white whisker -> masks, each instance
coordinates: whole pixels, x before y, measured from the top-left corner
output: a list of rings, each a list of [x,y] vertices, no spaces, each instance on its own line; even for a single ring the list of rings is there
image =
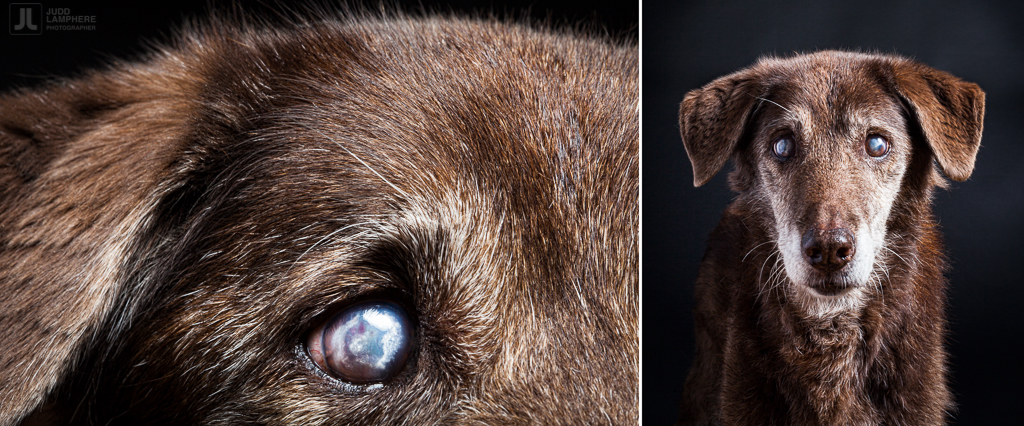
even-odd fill
[[[364,166],[396,191],[401,194],[407,199],[411,198],[409,195],[388,180],[381,174],[343,145],[335,139],[328,136],[319,130],[311,126],[306,126],[307,129],[314,131],[341,148]],[[323,111],[319,106],[314,104],[315,108],[322,113],[325,113]]]
[[[333,231],[320,239],[301,254],[296,260],[292,262],[293,267],[299,263],[304,256],[327,240],[331,238],[335,235],[341,232],[354,227],[359,226],[365,225],[372,224],[372,222],[362,222],[348,225]]]
[[[772,241],[768,241],[763,243],[762,243],[755,246],[747,252],[741,260],[741,263],[745,261],[748,256],[755,250],[760,247],[764,245],[772,243]]]
[[[775,105],[784,110],[793,114],[796,114],[791,110],[790,110],[775,102],[763,97],[758,97],[755,98],[762,101],[768,102]]]

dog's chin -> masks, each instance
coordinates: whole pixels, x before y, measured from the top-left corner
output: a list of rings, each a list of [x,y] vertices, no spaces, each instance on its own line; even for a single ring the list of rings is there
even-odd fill
[[[827,297],[840,297],[849,294],[855,286],[843,280],[827,279],[818,279],[804,285],[817,295]]]
[[[817,296],[826,297],[842,297],[850,294],[853,290],[863,285],[856,278],[856,274],[853,268],[845,268],[829,273],[823,273],[808,267],[804,275],[802,282],[797,284],[803,285]]]
[[[810,317],[824,318],[856,312],[863,308],[865,300],[865,287],[843,277],[835,277],[815,276],[803,281],[791,281],[790,300]]]
[[[801,291],[815,298],[836,298],[848,295],[861,285],[855,277],[856,273],[849,267],[829,273],[823,273],[802,262],[790,262],[786,258],[786,273],[792,285]]]

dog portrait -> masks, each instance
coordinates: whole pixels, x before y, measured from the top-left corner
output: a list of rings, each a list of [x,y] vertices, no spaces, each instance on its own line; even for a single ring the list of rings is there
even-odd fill
[[[737,196],[710,237],[695,287],[697,356],[686,382],[679,425],[780,423],[792,425],[841,424],[943,424],[952,404],[946,381],[944,254],[930,204],[935,188],[946,185],[938,170],[953,180],[964,181],[971,175],[982,136],[985,93],[975,84],[901,57],[834,51],[826,51],[784,58],[764,58],[754,65],[689,92],[679,109],[681,135],[694,170],[694,186],[705,184],[731,157],[735,166],[728,179]]]
[[[636,424],[639,416],[639,54],[635,41],[595,29],[483,14],[317,9],[266,17],[234,9],[188,20],[164,40],[149,43],[142,53],[5,91],[0,100],[0,425],[273,424]],[[41,37],[59,37],[45,28]]]
[[[644,87],[657,89],[644,91],[643,140],[643,230],[643,250],[643,394],[645,423],[674,424],[694,412],[688,377],[692,371],[709,371],[700,352],[713,340],[701,337],[701,306],[720,302],[699,293],[710,260],[726,275],[761,274],[767,292],[778,295],[799,280],[807,291],[772,306],[803,320],[842,312],[854,291],[880,292],[888,303],[902,296],[885,282],[921,272],[899,266],[899,274],[879,275],[886,267],[920,261],[941,272],[933,282],[944,282],[936,319],[923,325],[945,328],[930,337],[943,352],[943,374],[950,403],[939,412],[905,417],[890,424],[928,424],[938,417],[947,424],[974,425],[1014,423],[1019,416],[1008,401],[1018,394],[1017,385],[1024,377],[1015,358],[1021,346],[1013,335],[1023,322],[1019,270],[1008,257],[1019,248],[1019,212],[1024,206],[1019,163],[1024,160],[1024,150],[1012,140],[1021,103],[1019,81],[1010,71],[1022,66],[1014,8],[1004,4],[966,5],[942,2],[925,7],[909,2],[863,5],[826,5],[798,0],[762,5],[729,1],[716,3],[645,2]],[[794,139],[754,132],[820,117],[841,120],[879,90],[898,80],[861,80],[883,68],[865,73],[858,59],[836,69],[817,53],[828,52],[895,58],[976,86],[984,93],[983,131],[969,177],[938,157],[943,153],[929,145],[928,131],[907,95],[888,89],[914,145],[933,152],[930,165],[940,179],[929,200],[940,261],[905,256],[904,242],[863,251],[866,237],[853,230],[851,213],[865,217],[892,183],[879,173],[850,187],[846,182],[868,176],[849,169],[854,129],[863,129],[867,115],[881,120],[893,110],[877,105],[842,129],[835,127],[793,130]],[[680,110],[687,95],[725,77],[753,69],[770,70],[775,83],[800,81],[793,92],[754,93],[751,120],[739,140],[756,144],[761,163],[729,157],[700,187],[694,187],[694,166],[681,133]],[[726,263],[708,248],[741,238],[714,230],[734,211],[730,206],[744,198],[743,184],[770,183],[762,204],[773,206],[752,215],[743,232],[751,232],[786,215],[787,238],[766,234],[758,243],[773,241]],[[792,417],[776,416],[774,424],[801,424],[801,417],[817,408],[838,409],[857,397],[842,380],[820,381],[819,388],[827,398],[820,404],[778,389],[775,402],[758,407],[794,407]],[[853,95],[839,83],[827,98],[851,101],[825,109],[826,115],[790,115],[769,100],[797,112],[792,103],[821,92],[814,79],[800,79],[809,73],[820,78],[859,75]],[[801,150],[818,130],[835,144],[850,143],[827,153],[835,160],[827,185],[803,172],[827,155]],[[778,379],[800,377],[809,382],[841,367],[824,358],[779,373]],[[800,353],[783,354],[780,346],[756,346],[736,354],[764,360],[764,370],[783,369],[780,359],[796,359]],[[808,233],[820,219],[803,206],[837,204],[851,207],[836,224]],[[878,158],[867,153],[898,146],[892,139],[868,139],[869,132],[856,139],[866,162]],[[872,417],[814,415],[803,417],[810,424],[871,424]],[[845,287],[857,281],[860,257],[878,252],[863,289]],[[855,361],[882,359],[883,351],[907,353],[907,340]],[[743,287],[759,294],[736,311],[752,310],[765,299],[760,287]],[[780,322],[764,317],[758,338],[775,339],[769,327]],[[893,312],[882,316],[884,324],[896,324],[909,319]],[[772,390],[759,388],[742,396],[753,400]],[[878,394],[875,406],[899,395]],[[759,83],[737,79],[735,90]],[[885,223],[885,233],[902,228],[900,223]],[[870,343],[871,326],[862,328],[863,339]],[[739,373],[729,380],[757,380]],[[761,181],[732,178],[735,172]],[[816,198],[815,194],[831,193],[830,200]],[[893,208],[886,220],[901,217]],[[814,300],[842,302],[814,305]],[[913,338],[926,338],[923,328]],[[734,88],[721,84],[722,94]],[[871,377],[860,372],[850,378]],[[796,59],[810,53],[807,62]]]

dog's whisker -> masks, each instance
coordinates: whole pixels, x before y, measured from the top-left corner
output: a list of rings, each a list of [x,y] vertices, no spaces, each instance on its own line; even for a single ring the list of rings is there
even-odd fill
[[[337,229],[329,233],[313,244],[294,260],[291,262],[292,266],[289,270],[299,264],[306,255],[326,241],[332,238],[339,233],[352,228],[374,224],[374,222],[360,222],[358,223],[354,223]]]
[[[885,297],[882,279],[881,275],[879,275],[878,270],[872,270],[870,282],[874,285],[877,293],[881,299],[882,304],[884,305]]]
[[[757,96],[755,96],[756,99],[773,104],[784,110],[793,114],[795,114],[793,111],[775,102],[763,97]]]
[[[772,257],[771,254],[765,258],[764,262],[763,262],[758,274],[758,283],[761,284],[764,282],[762,279],[763,272],[764,268]]]
[[[899,258],[904,264],[911,264],[911,263],[907,261],[904,257],[894,250],[890,249],[890,248],[883,245],[881,248],[885,250]]]
[[[761,243],[755,246],[748,251],[741,260],[741,262],[745,262],[746,258],[758,248],[764,245],[773,243],[774,242],[770,240],[763,243]]]
[[[762,280],[759,273],[758,286],[759,290],[755,298],[755,302],[761,301],[761,297],[767,298],[771,293],[779,288],[782,284],[781,277],[784,270],[784,265],[782,262],[781,252],[774,248],[773,251],[767,255],[765,261],[762,267],[762,271],[768,262],[774,260],[767,279]]]
[[[773,273],[770,279],[775,283],[775,287],[781,286],[785,282],[784,275],[785,271],[785,267],[781,253],[777,251],[776,254],[776,260],[775,264],[773,268]]]
[[[317,133],[327,140],[330,141],[342,149],[397,192],[407,199],[410,198],[407,193],[395,185],[349,149],[334,138],[327,135],[318,129],[310,125],[305,125],[304,127]],[[323,110],[318,105],[313,104],[314,108],[323,113]]]
[[[773,285],[770,291],[775,291],[779,289],[786,284],[787,280],[785,273],[785,265],[780,251],[776,258],[776,263],[775,268],[776,272],[773,279]]]

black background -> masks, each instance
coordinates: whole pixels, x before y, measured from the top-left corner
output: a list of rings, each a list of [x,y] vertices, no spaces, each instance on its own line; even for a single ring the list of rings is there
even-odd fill
[[[939,191],[934,202],[952,262],[950,297],[950,333],[946,343],[951,355],[951,382],[959,408],[953,423],[965,425],[1020,424],[1024,385],[1024,362],[1021,355],[1024,321],[1024,283],[1021,266],[1024,195],[1024,145],[1019,141],[1024,95],[1024,3],[929,1],[711,1],[643,2],[643,412],[646,425],[671,424],[677,413],[677,401],[693,357],[692,292],[705,241],[731,197],[723,172],[703,187],[694,188],[692,170],[678,134],[677,107],[687,91],[700,87],[718,77],[753,63],[759,56],[837,48],[902,54],[980,85],[988,94],[983,139],[973,176],[967,182],[954,182],[949,191]]]
[[[82,69],[101,67],[111,58],[132,58],[145,51],[152,43],[167,40],[186,18],[203,17],[210,9],[225,10],[232,8],[232,1],[185,0],[179,1],[124,1],[9,0],[0,3],[3,29],[0,33],[0,91],[16,87],[37,85],[51,77],[72,75]],[[443,12],[453,11],[459,14],[494,14],[515,19],[526,18],[532,21],[547,21],[556,26],[576,27],[580,22],[591,31],[605,32],[619,39],[637,40],[639,32],[639,11],[637,3],[632,1],[592,0],[383,0],[384,4],[414,13],[424,10]],[[44,11],[51,8],[69,8],[72,15],[96,16],[95,31],[45,31],[39,36],[26,35],[14,36],[9,33],[10,3],[41,3]],[[273,17],[289,9],[301,9],[291,4],[317,4],[333,10],[343,3],[379,11],[381,0],[317,0],[286,2],[238,0],[233,2],[246,11]]]

